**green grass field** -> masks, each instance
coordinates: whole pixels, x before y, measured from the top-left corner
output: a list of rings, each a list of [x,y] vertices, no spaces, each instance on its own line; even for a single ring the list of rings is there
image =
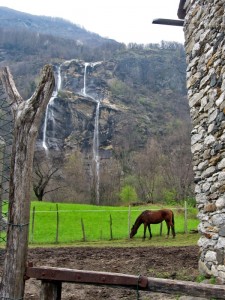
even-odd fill
[[[131,241],[128,237],[128,223],[129,208],[124,206],[115,207],[73,204],[41,202],[31,202],[30,232],[29,239],[30,245],[57,244],[64,244],[83,243],[85,232],[85,240],[86,244],[90,242],[95,245],[110,242],[112,239],[114,246],[118,243],[123,244],[129,242],[129,246],[133,246],[140,242],[143,234],[143,225],[139,228],[138,232]],[[180,242],[185,245],[188,243],[192,244],[197,242],[198,235],[188,234],[184,234],[185,225],[184,222],[184,209],[169,207],[174,211],[175,217],[175,229]],[[164,244],[169,243],[176,244],[178,239],[169,239],[167,240],[159,236],[160,230],[160,224],[151,225],[153,237],[150,242],[160,242]],[[197,212],[195,209],[188,209],[187,226],[188,232],[197,229],[199,221],[196,216]],[[147,205],[149,206],[131,207],[130,214],[130,227],[134,223],[138,215],[145,209],[159,209],[163,206],[159,206]],[[163,229],[162,233],[163,237],[166,235],[166,224],[163,222]],[[57,205],[58,207],[58,232],[57,229]],[[82,221],[84,230],[82,231]],[[33,213],[35,207],[35,215]],[[148,243],[146,238],[146,245]],[[110,227],[110,221],[112,225]]]

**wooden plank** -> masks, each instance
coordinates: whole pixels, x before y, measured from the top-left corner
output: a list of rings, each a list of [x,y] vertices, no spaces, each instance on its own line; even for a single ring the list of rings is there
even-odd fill
[[[188,281],[184,281],[165,279],[148,277],[148,290],[153,292],[157,292],[171,294],[175,294],[179,295],[181,294],[198,297],[202,297],[207,299],[211,299],[213,297],[217,299],[225,299],[225,286],[221,285],[208,284],[192,282]]]
[[[69,282],[80,283],[112,285],[127,286],[137,288],[137,286],[144,288],[146,288],[148,284],[148,280],[147,277],[141,276],[129,275],[118,273],[100,272],[81,270],[63,268],[47,267],[28,267],[25,275],[29,278],[35,278],[41,280],[50,280],[65,282]]]
[[[48,267],[28,267],[26,273],[27,277],[36,278],[40,280],[45,280],[76,283],[82,283],[100,285],[105,285],[127,287],[141,290],[171,294],[181,295],[182,294],[191,296],[202,297],[209,299],[213,298],[220,299],[225,299],[225,285],[220,285],[208,284],[166,279],[131,275],[118,273],[100,272],[82,270]]]
[[[154,19],[152,22],[152,24],[169,25],[174,26],[182,26],[184,25],[184,21],[183,20],[169,19],[157,18],[159,19]]]

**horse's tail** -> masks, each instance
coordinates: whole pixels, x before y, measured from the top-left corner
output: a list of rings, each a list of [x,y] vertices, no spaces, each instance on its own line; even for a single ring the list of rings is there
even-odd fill
[[[174,214],[172,210],[172,224],[175,226]]]
[[[174,214],[172,210],[172,221],[173,227],[172,228],[173,236],[174,238],[176,234],[175,231],[175,225]]]

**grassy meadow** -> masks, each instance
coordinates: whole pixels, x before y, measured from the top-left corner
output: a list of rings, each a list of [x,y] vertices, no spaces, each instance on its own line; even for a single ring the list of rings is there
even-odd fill
[[[29,240],[31,245],[56,244],[86,244],[91,243],[96,245],[104,243],[105,244],[117,245],[119,243],[120,245],[128,243],[131,247],[142,241],[143,231],[143,225],[139,228],[138,232],[132,240],[128,239],[129,233],[129,227],[131,227],[140,213],[146,209],[159,209],[163,206],[152,205],[131,207],[129,213],[129,207],[123,206],[102,206],[58,203],[42,202],[35,201],[31,203],[30,228]],[[191,234],[190,232],[197,229],[199,221],[196,216],[197,211],[191,207],[187,211],[187,232],[185,235],[184,208],[170,207],[174,211],[175,219],[175,228],[177,235],[177,239],[167,239],[163,238],[166,234],[167,230],[165,222],[163,222],[162,235],[160,237],[160,224],[155,224],[151,226],[153,237],[151,241],[146,240],[146,244],[150,242],[158,243],[164,245],[176,244],[179,241],[182,245],[191,244],[196,244],[199,237],[198,234]],[[147,238],[149,237],[147,231]]]

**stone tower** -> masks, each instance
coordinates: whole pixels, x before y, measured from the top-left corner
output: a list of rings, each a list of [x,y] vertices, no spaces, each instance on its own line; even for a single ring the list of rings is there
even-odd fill
[[[187,81],[188,97],[192,122],[191,143],[191,149],[193,157],[193,166],[195,174],[195,187],[196,201],[199,212],[198,217],[200,221],[199,230],[201,236],[198,242],[200,248],[199,265],[199,270],[204,274],[216,277],[218,282],[225,283],[225,5],[224,0],[180,0],[178,12],[178,17],[184,20],[184,26],[185,44],[187,67]]]

